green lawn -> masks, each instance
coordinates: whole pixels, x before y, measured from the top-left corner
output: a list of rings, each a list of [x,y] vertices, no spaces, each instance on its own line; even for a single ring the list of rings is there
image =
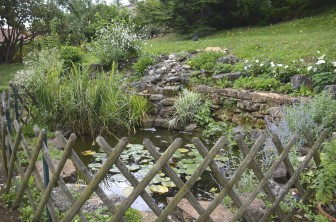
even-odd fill
[[[13,64],[0,64],[0,91],[2,91],[6,89],[8,89],[9,83],[12,79],[13,78],[13,74],[15,74],[18,70],[23,69],[24,65],[25,64],[20,63],[17,63]]]
[[[317,50],[331,58],[336,59],[336,43],[335,39],[336,33],[336,8],[332,8],[325,12],[316,16],[300,19],[265,27],[245,28],[241,28],[223,31],[218,32],[208,37],[201,38],[196,42],[189,40],[182,40],[175,36],[167,36],[150,40],[145,47],[144,51],[148,53],[157,54],[187,51],[201,50],[207,47],[220,47],[229,49],[231,53],[242,59],[252,59],[271,60],[279,62],[287,62],[304,58],[318,57]]]

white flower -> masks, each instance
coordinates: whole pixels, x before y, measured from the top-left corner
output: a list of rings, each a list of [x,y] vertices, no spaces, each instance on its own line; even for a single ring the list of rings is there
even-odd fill
[[[259,63],[259,60],[255,60],[256,63]]]
[[[249,60],[246,60],[245,63],[248,63]]]
[[[274,62],[271,62],[271,67],[275,67],[275,66]]]
[[[283,64],[277,64],[278,67],[283,67]]]
[[[285,68],[286,69],[290,66],[286,65]]]
[[[245,72],[248,68],[247,66],[244,66],[244,67]]]
[[[317,73],[315,72],[317,72],[317,68],[315,68],[317,67],[313,68],[313,72]]]
[[[317,59],[322,60],[325,58],[325,54],[324,54]]]
[[[320,54],[320,51],[315,51],[319,54]]]
[[[332,62],[331,62],[335,68],[336,66],[336,61]]]
[[[261,62],[260,67],[264,66],[263,62],[262,64]]]
[[[319,60],[316,64],[318,65],[326,63],[325,62],[325,60],[321,59],[323,60]]]
[[[304,59],[300,59],[300,62],[304,62]]]
[[[306,69],[309,71],[312,70],[312,66],[310,66]]]

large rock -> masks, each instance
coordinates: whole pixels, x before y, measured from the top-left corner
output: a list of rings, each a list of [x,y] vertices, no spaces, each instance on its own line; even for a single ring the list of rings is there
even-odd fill
[[[305,85],[306,87],[311,88],[313,87],[313,83],[307,76],[300,74],[296,74],[298,75],[295,75],[291,77],[290,76],[290,81],[292,85],[295,90],[299,90],[301,85]]]
[[[324,87],[324,90],[329,92],[335,100],[336,98],[336,85],[328,85]]]
[[[286,185],[282,185],[276,182],[272,179],[268,180],[268,183],[267,183],[272,191],[272,192],[276,198],[277,197],[278,197],[284,189],[284,186]]]
[[[77,179],[77,171],[73,163],[70,159],[67,159],[67,160],[64,166],[60,175],[61,178],[67,183],[75,183]],[[38,171],[42,178],[43,178],[43,165],[42,161],[37,161],[36,163],[36,167]],[[56,168],[59,162],[58,160],[53,160],[54,167]],[[52,175],[49,169],[49,173],[50,177]]]
[[[145,128],[152,128],[154,125],[154,121],[155,117],[153,116],[148,116],[142,120],[142,127]]]
[[[287,170],[284,163],[282,162],[272,175],[273,180],[279,183],[283,184],[287,183],[288,180],[287,175]]]
[[[177,99],[176,97],[168,97],[170,98],[166,98],[160,101],[160,105],[161,104],[164,106],[173,106],[175,103]]]
[[[172,214],[173,214],[173,220],[177,222],[191,222],[196,220],[199,216],[197,212],[189,202],[187,199],[183,198],[178,204]],[[233,215],[230,209],[225,207],[222,205],[218,205],[218,207],[213,211],[211,215],[210,215],[214,222],[229,222],[233,217]],[[206,209],[211,203],[212,202],[206,201],[199,201],[200,205],[204,208]],[[168,204],[172,201],[173,197],[168,197],[167,200]]]
[[[52,190],[51,197],[56,207],[61,211],[66,211],[70,209],[72,205],[72,204],[67,198],[63,191],[60,187],[57,187]],[[105,206],[99,197],[94,193],[90,198],[88,201],[86,201],[82,208],[90,212],[103,208]],[[73,196],[77,196],[83,193],[87,186],[88,185],[71,184],[67,184],[67,187],[69,190],[73,195]],[[114,204],[122,204],[125,199],[124,197],[117,195],[113,194],[108,196],[109,200],[110,198]]]
[[[254,221],[259,221],[266,212],[266,208],[264,203],[261,199],[257,198],[255,198],[249,205],[247,209],[247,212],[250,214]],[[252,193],[245,193],[240,195],[240,198],[243,203],[247,202],[251,194]]]
[[[217,80],[223,79],[226,78],[230,81],[234,81],[242,76],[242,73],[240,72],[236,72],[234,73],[229,73],[217,74],[212,76],[212,79]]]
[[[234,64],[239,62],[239,59],[236,57],[232,55],[228,55],[230,56],[225,56],[218,59],[217,61],[221,63],[228,64]]]

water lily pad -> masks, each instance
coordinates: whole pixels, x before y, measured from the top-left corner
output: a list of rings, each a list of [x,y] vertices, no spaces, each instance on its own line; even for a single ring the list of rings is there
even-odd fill
[[[151,190],[156,193],[161,193],[159,194],[167,193],[169,191],[168,187],[161,185],[152,185],[151,187],[150,185],[150,190]]]
[[[129,166],[128,164],[127,167],[130,171],[136,171],[140,169],[140,166],[138,165],[134,165],[136,164]]]
[[[193,164],[194,162],[194,160],[192,159],[183,159],[182,158],[181,163],[188,164]]]
[[[100,158],[100,159],[108,157],[107,156],[107,154],[105,153],[95,153],[92,155],[96,158]]]
[[[156,184],[161,183],[162,182],[162,178],[158,175],[157,175],[152,179],[151,183]]]
[[[114,181],[121,182],[126,181],[126,178],[121,174],[114,174],[116,175],[112,175],[111,177]]]
[[[190,151],[189,150],[184,148],[179,148],[178,151],[182,153],[186,153]]]
[[[176,187],[176,185],[171,181],[164,181],[163,180],[162,185],[170,188]]]
[[[169,177],[166,177],[162,178],[163,183],[164,182],[167,182],[171,180]]]
[[[92,163],[87,165],[89,166],[87,167],[92,168],[101,168],[102,164],[100,163]]]
[[[131,187],[127,187],[122,190],[122,193],[126,196],[128,197],[132,192],[134,188],[135,187],[129,186]]]
[[[116,167],[114,167],[110,169],[109,172],[114,173],[120,173],[120,170]]]
[[[185,147],[188,148],[196,148],[194,144],[186,144]]]
[[[195,172],[196,168],[190,168],[186,170],[185,173],[189,175],[191,175]]]
[[[81,154],[85,156],[90,155],[92,155],[96,153],[95,151],[91,150],[85,150],[87,151],[82,151]]]
[[[178,158],[180,158],[184,155],[180,152],[177,152],[173,154],[173,157]]]

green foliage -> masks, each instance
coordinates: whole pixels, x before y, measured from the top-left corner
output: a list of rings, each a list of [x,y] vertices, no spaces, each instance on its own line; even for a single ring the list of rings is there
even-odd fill
[[[190,66],[191,64],[192,68],[199,70],[212,71],[215,67],[216,60],[223,56],[224,54],[220,52],[202,52],[193,57],[190,61]]]
[[[134,125],[138,124],[147,107],[147,101],[145,98],[131,94],[125,93],[122,88],[122,82],[114,70],[107,72],[97,73],[94,79],[90,77],[88,68],[82,67],[76,67],[70,70],[66,76],[62,76],[63,70],[63,62],[59,58],[58,51],[53,50],[43,51],[27,63],[27,69],[16,74],[15,79],[16,83],[25,85],[31,92],[38,102],[35,108],[36,115],[41,117],[35,121],[40,121],[43,125],[47,124],[49,128],[53,130],[60,126],[70,129],[76,132],[89,133],[106,131],[110,126],[131,129]]]
[[[145,37],[136,33],[136,28],[134,24],[129,24],[124,20],[120,20],[116,19],[107,24],[97,32],[97,36],[92,44],[91,50],[95,53],[99,60],[100,60],[101,64],[110,66],[114,62],[126,62],[129,58],[137,56],[141,50],[141,40]]]
[[[155,60],[154,59],[152,56],[148,55],[145,55],[138,58],[137,62],[132,65],[132,67],[134,74],[139,75],[143,75],[143,74],[147,67],[153,65]]]
[[[336,152],[336,140],[332,140],[331,142],[324,143],[323,149],[320,155],[321,157],[321,164],[319,168],[315,173],[316,177],[314,179],[314,187],[316,190],[316,200],[324,204],[329,204],[333,201],[335,201],[336,193],[336,164],[335,160]]]
[[[251,89],[261,90],[265,90],[274,91],[279,87],[280,83],[280,81],[274,78],[265,76],[262,76],[258,77],[246,77],[248,78],[242,77],[240,78],[235,81],[233,85],[235,89],[236,88]]]
[[[266,119],[269,131],[278,135],[283,144],[286,144],[289,140],[294,134],[294,132],[298,132],[300,136],[300,144],[302,145],[305,141],[303,134],[304,130],[309,129],[316,137],[325,127],[334,127],[334,121],[336,113],[336,102],[331,95],[324,91],[322,93],[315,95],[312,99],[308,100],[303,100],[290,106],[286,106],[282,108],[282,118],[279,122],[272,119]]]
[[[233,82],[229,80],[227,79],[229,78],[221,78],[221,79],[216,81],[216,86],[220,87],[221,88],[228,88],[233,87]]]
[[[81,64],[83,60],[83,54],[82,50],[78,47],[70,46],[62,46],[60,49],[60,56],[64,61],[65,68],[69,68],[75,65]]]
[[[322,73],[318,73],[314,75],[313,75],[312,79],[314,83],[315,89],[320,92],[324,87],[324,86],[328,85],[332,85],[336,83],[336,76],[334,72],[320,72]]]
[[[125,216],[125,218],[127,222],[140,222],[142,221],[142,217],[139,211],[131,208],[130,208],[126,211]]]

